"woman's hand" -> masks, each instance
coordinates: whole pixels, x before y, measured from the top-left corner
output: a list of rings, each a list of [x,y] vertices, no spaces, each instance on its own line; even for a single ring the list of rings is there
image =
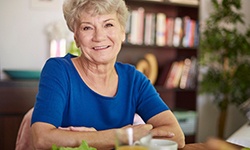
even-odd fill
[[[173,113],[169,110],[162,112],[154,116],[147,121],[147,123],[152,124],[154,128],[151,131],[151,135],[155,138],[160,138],[169,139],[174,141],[178,143],[178,148],[183,148],[185,145],[185,137],[183,132],[178,122]]]
[[[153,137],[163,137],[168,138],[172,138],[176,135],[174,133],[170,131],[165,131],[167,130],[163,128],[159,128],[156,130],[152,130],[151,133]]]
[[[139,124],[137,125],[128,125],[123,127],[122,129],[132,128],[133,129],[134,141],[136,141],[145,136],[149,134],[153,128],[154,127],[150,124]]]
[[[57,129],[72,131],[79,131],[77,132],[86,131],[97,131],[95,128],[91,127],[75,127],[71,126],[69,127],[65,127],[67,128],[61,127],[60,127]]]

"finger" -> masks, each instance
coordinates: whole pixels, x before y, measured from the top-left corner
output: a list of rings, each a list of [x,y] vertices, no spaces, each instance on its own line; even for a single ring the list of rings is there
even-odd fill
[[[140,124],[138,125],[134,125],[133,127],[134,131],[133,129],[134,135],[134,140],[138,140],[145,136],[149,135],[149,134],[153,127],[151,124]]]
[[[69,131],[70,129],[70,127],[65,127],[67,128],[63,127],[59,127],[57,128],[61,130],[65,130]]]
[[[88,128],[90,127],[70,127],[70,130],[73,131],[96,131],[96,129],[92,127]]]
[[[144,126],[146,130],[152,130],[153,128],[154,127],[150,124],[145,124]]]
[[[154,130],[150,130],[152,131],[150,132],[152,136],[157,137],[162,137],[171,138],[175,136],[176,135],[172,132],[164,130],[158,129],[152,129]]]

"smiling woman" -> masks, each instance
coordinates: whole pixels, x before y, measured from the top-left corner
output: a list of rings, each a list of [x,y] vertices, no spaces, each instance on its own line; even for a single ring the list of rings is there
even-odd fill
[[[40,81],[39,88],[32,118],[32,132],[35,149],[49,149],[54,144],[61,147],[78,147],[84,139],[89,145],[98,149],[113,149],[115,144],[115,131],[121,128],[126,128],[131,127],[138,137],[146,136],[150,131],[153,136],[172,139],[177,142],[180,148],[185,145],[183,133],[176,119],[171,111],[160,97],[156,90],[147,77],[133,66],[129,64],[124,64],[116,61],[121,48],[122,43],[125,39],[125,26],[128,15],[128,10],[123,0],[66,0],[63,6],[64,16],[70,30],[73,32],[76,45],[81,50],[81,56],[75,56],[67,53],[64,57],[49,58],[42,70]],[[133,125],[134,117],[137,113],[146,124]]]

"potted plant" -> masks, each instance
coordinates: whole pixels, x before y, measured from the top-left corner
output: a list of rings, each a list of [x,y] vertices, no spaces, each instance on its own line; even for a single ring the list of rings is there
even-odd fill
[[[201,93],[205,93],[213,95],[214,102],[216,103],[220,111],[218,122],[218,137],[223,139],[228,106],[232,104],[238,106],[248,99],[250,96],[250,28],[245,26],[244,19],[244,15],[240,12],[242,4],[240,0],[211,0],[214,10],[207,19],[205,25],[201,25],[200,48],[199,59],[200,57],[200,66],[206,69],[205,73],[201,74],[199,89]],[[243,32],[239,30],[239,26],[244,26],[246,30]]]

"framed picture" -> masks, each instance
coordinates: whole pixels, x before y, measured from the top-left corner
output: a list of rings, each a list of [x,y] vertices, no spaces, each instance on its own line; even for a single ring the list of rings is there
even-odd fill
[[[52,9],[50,10],[61,8],[62,4],[62,2],[61,2],[62,0],[31,0],[31,8],[34,9]]]

